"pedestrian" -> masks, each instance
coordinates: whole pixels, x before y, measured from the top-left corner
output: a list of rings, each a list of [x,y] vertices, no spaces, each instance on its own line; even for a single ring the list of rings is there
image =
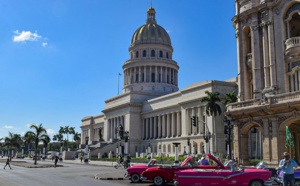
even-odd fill
[[[204,153],[199,161],[198,159],[198,165],[210,165],[209,161],[206,159],[206,155]]]
[[[81,162],[82,164],[83,157],[82,153],[80,157]]]
[[[288,152],[284,152],[283,154],[284,158],[280,161],[279,165],[279,169],[281,169],[283,174],[283,186],[288,186],[288,183],[290,184],[289,186],[295,186],[295,182],[294,169],[293,170],[294,166],[296,169],[298,166],[298,165],[291,157],[290,159],[290,154]]]
[[[11,169],[12,169],[10,165],[10,160],[9,155],[6,162],[6,164],[3,169],[6,169],[4,168],[8,165],[10,168]]]
[[[57,167],[57,163],[59,158],[58,156],[55,156],[55,160],[54,165],[55,169]]]

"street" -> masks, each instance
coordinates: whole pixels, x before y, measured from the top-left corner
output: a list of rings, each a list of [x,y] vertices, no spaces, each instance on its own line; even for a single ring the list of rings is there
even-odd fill
[[[37,185],[54,186],[80,186],[85,185],[94,186],[105,185],[109,186],[132,185],[129,180],[103,180],[93,179],[96,174],[102,178],[110,177],[111,178],[118,178],[123,177],[126,170],[123,168],[116,169],[110,166],[102,166],[89,164],[85,164],[77,163],[77,160],[71,162],[58,162],[59,165],[63,165],[63,167],[59,167],[55,168],[54,167],[44,168],[29,168],[11,165],[12,169],[7,166],[5,170],[3,168],[5,164],[4,160],[0,162],[0,173],[1,185],[10,186],[33,186]],[[52,160],[47,160],[45,161],[38,161],[38,163],[53,164]],[[139,184],[133,184],[136,185],[153,185],[149,183],[141,183]],[[29,160],[32,164],[34,162]]]

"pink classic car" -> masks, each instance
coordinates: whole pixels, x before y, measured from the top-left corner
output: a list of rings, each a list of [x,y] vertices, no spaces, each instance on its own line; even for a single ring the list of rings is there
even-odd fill
[[[207,153],[207,157],[214,163],[211,165],[197,165],[199,164],[193,160],[195,159],[191,156],[187,157],[181,164],[180,166],[160,166],[149,168],[142,173],[142,177],[139,179],[144,180],[153,181],[153,184],[157,186],[165,185],[165,183],[174,181],[174,178],[175,172],[182,170],[198,168],[199,169],[214,169],[212,170],[219,169],[228,169],[228,167],[225,167],[221,162],[211,155]]]
[[[235,186],[257,186],[270,185],[271,183],[270,179],[273,172],[263,169],[251,169],[245,169],[233,171],[226,169],[220,169],[216,170],[210,169],[193,169],[177,171],[175,174],[174,185],[177,186]]]
[[[127,170],[127,174],[126,172],[124,178],[129,178],[133,183],[137,183],[141,181],[140,178],[141,173],[147,169],[151,167],[158,166],[156,165],[156,161],[157,160],[153,159],[152,160],[147,163],[149,164],[134,164],[130,166]]]

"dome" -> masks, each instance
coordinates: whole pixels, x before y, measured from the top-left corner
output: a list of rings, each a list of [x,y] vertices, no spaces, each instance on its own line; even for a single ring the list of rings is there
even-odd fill
[[[159,25],[156,23],[155,14],[156,13],[154,9],[155,8],[150,7],[147,12],[147,19],[146,24],[142,25],[141,27],[137,29],[133,35],[131,42],[131,46],[133,46],[139,44],[153,44],[151,43],[158,44],[162,44],[171,46],[171,41],[169,35],[164,28]]]

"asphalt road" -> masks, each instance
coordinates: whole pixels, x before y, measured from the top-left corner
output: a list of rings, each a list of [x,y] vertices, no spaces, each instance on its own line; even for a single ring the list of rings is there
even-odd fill
[[[94,175],[99,175],[104,178],[107,177],[123,177],[126,170],[122,168],[116,169],[112,167],[81,164],[57,163],[64,166],[55,168],[54,167],[44,168],[30,168],[15,166],[12,165],[12,170],[8,167],[4,170],[4,162],[0,162],[0,186],[64,186],[81,186],[85,185],[92,186],[97,186],[101,185],[106,186],[119,186],[121,185],[126,186],[133,185],[129,180],[100,180],[94,179]],[[135,186],[142,185],[144,186],[153,184],[147,183],[133,184]],[[52,163],[51,161],[45,163]]]

